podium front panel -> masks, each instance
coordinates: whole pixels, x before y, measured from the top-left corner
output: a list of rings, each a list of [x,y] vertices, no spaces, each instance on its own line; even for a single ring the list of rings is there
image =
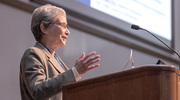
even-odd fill
[[[179,71],[176,67],[172,66],[143,66],[141,67],[140,67],[124,71],[107,75],[90,79],[74,83],[68,84],[63,87],[63,100],[180,100],[180,96],[178,94],[179,88],[179,84],[178,84],[180,79],[178,74],[177,74]]]

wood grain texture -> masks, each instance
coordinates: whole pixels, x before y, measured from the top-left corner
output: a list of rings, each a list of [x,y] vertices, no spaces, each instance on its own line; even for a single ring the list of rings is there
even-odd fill
[[[172,66],[164,65],[156,66],[158,65],[147,65],[149,66],[144,66],[124,71],[107,75],[94,78],[74,83],[68,84],[63,87],[63,100],[180,100],[180,98],[178,95],[179,90],[179,86],[178,81],[179,83],[179,77],[177,73],[179,73],[179,71],[176,67]]]

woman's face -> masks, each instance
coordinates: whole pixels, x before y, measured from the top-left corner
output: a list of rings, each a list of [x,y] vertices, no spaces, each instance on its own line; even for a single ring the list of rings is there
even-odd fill
[[[66,16],[58,15],[60,16],[57,16],[56,20],[51,26],[47,28],[48,41],[52,43],[52,44],[56,46],[56,48],[61,48],[59,47],[65,46],[67,38],[68,38],[68,36],[70,33],[68,29]]]

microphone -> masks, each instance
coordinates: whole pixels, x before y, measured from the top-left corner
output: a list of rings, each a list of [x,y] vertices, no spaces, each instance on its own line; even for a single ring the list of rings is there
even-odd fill
[[[137,25],[132,24],[131,28],[137,30],[142,29]]]
[[[140,27],[137,25],[132,24],[131,27],[132,29],[137,30],[143,30],[149,33],[157,39],[167,47],[176,54],[179,58],[180,60],[180,55],[172,48],[169,46],[159,38],[151,32],[145,29]],[[180,68],[180,61],[179,63],[179,70]]]

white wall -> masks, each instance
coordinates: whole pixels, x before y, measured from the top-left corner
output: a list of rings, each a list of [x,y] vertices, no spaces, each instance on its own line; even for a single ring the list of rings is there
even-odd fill
[[[22,55],[25,49],[30,46],[34,44],[34,39],[31,33],[30,28],[31,14],[6,5],[0,3],[0,48],[0,54],[1,58],[0,59],[0,69],[1,67],[0,74],[0,81],[1,79],[0,86],[0,99],[3,100],[20,100],[19,78],[19,63]]]
[[[1,55],[0,62],[0,81],[1,79],[0,86],[0,100],[20,100],[19,77],[19,63],[24,51],[29,47],[35,45],[35,40],[30,30],[31,13],[26,12],[0,3],[0,57]],[[100,67],[89,72],[81,78],[85,79],[99,76],[111,73],[118,72],[124,67],[127,62],[129,58],[130,50],[131,48],[117,44],[95,36],[89,34],[81,31],[74,28],[70,28],[71,33],[68,39],[66,46],[57,50],[56,52],[63,60],[70,69],[73,66],[77,58],[79,58],[82,52],[89,53],[95,51],[101,55],[101,63],[100,61],[101,66]],[[173,65],[178,66],[170,61],[163,60],[163,58],[159,58],[136,50],[133,50],[133,55],[135,66],[139,66],[147,64],[155,64],[158,59],[161,59],[169,65]],[[178,37],[180,37],[180,28],[178,28],[180,25],[179,17],[180,17],[178,10],[176,10],[175,16],[176,20],[175,21],[175,48],[179,53],[180,51],[179,41]],[[175,2],[176,9],[180,3],[178,0],[174,0]],[[126,69],[131,68],[130,63]],[[172,55],[176,58],[178,56]]]

